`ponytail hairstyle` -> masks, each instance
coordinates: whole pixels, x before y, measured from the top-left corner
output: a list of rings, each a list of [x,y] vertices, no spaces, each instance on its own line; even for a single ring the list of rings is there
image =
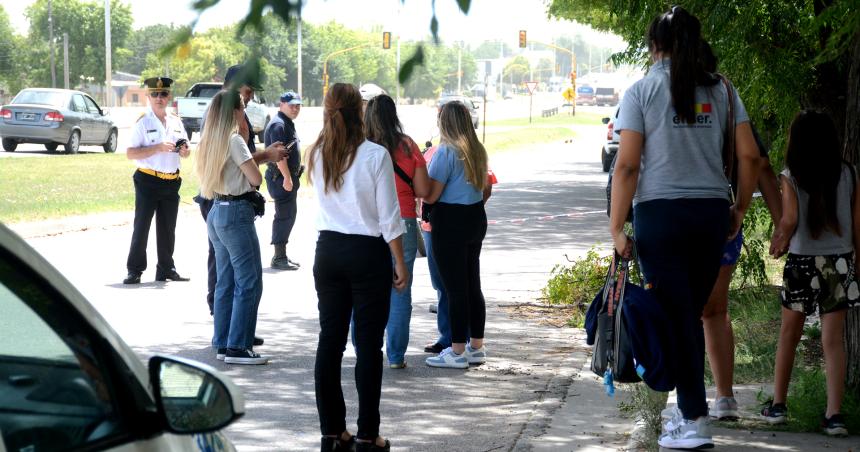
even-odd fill
[[[443,104],[439,116],[440,142],[452,147],[458,154],[459,158],[464,164],[464,174],[467,181],[478,191],[483,191],[487,184],[488,157],[485,149],[476,136],[469,111],[463,103],[455,101]]]
[[[826,228],[838,235],[842,236],[842,227],[839,223],[837,212],[837,189],[841,178],[843,161],[840,152],[840,144],[836,128],[830,116],[822,112],[811,110],[803,110],[796,115],[790,127],[785,160],[792,177],[796,180],[797,186],[805,191],[809,197],[807,221],[813,239],[817,239]]]
[[[366,107],[365,116],[365,125],[364,129],[367,139],[384,147],[388,150],[393,160],[396,158],[394,154],[400,147],[408,155],[410,150],[401,145],[405,137],[402,129],[402,125],[397,115],[396,105],[391,97],[386,94],[380,94],[369,100]]]
[[[238,125],[235,115],[236,110],[244,109],[244,104],[238,92],[234,90],[221,90],[213,97],[207,112],[205,124],[198,147],[195,163],[200,185],[200,192],[204,198],[213,199],[216,192],[223,193],[224,181],[223,169],[229,157],[229,145],[231,136],[238,132]]]
[[[699,20],[680,6],[673,6],[671,10],[655,18],[649,27],[647,38],[652,55],[660,52],[671,56],[670,82],[673,106],[679,117],[689,123],[695,122],[695,90],[697,85],[713,86],[718,81],[703,69],[700,57],[701,49],[701,25]]]
[[[335,83],[324,99],[323,127],[316,141],[312,146],[308,156],[307,164],[310,184],[320,181],[314,181],[312,176],[318,153],[320,156],[325,194],[332,188],[336,193],[341,188],[343,181],[342,176],[351,166],[357,153],[357,149],[365,139],[362,116],[362,99],[358,90],[352,84]]]

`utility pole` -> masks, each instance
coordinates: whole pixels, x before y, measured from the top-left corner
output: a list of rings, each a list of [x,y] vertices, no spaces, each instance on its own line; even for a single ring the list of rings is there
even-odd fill
[[[50,64],[52,84],[52,88],[56,88],[56,77],[55,58],[54,43],[53,32],[52,9],[52,1],[48,0],[48,17],[49,33],[50,55]]]
[[[297,27],[297,92],[300,97],[302,97],[302,33],[301,4],[299,10],[296,21]]]
[[[462,67],[461,58],[463,41],[460,41],[458,47],[458,57],[457,88],[457,94],[462,96]]]
[[[110,9],[110,0],[104,0],[105,8],[105,56],[106,86],[104,102],[105,106],[111,107],[112,76],[111,51],[111,31],[110,18],[111,14]]]
[[[70,89],[69,72],[68,44],[68,33],[63,32],[63,48],[64,54],[63,58],[64,78],[64,89]]]

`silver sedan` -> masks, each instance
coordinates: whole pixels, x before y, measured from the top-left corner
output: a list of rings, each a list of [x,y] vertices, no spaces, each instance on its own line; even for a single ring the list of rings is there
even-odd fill
[[[3,149],[8,152],[14,152],[19,143],[35,143],[44,144],[49,151],[55,151],[61,143],[67,153],[77,153],[81,145],[99,145],[108,153],[115,152],[117,145],[117,128],[115,124],[90,96],[80,91],[46,88],[28,88],[19,92],[11,103],[0,108],[0,135]]]

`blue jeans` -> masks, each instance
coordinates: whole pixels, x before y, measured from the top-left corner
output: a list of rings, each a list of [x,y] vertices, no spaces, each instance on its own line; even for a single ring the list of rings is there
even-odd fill
[[[251,204],[243,200],[233,201],[215,201],[209,213],[207,220],[208,235],[215,251],[217,278],[214,297],[214,333],[212,345],[217,348],[252,349],[255,331],[258,307],[262,293],[262,265],[260,247],[254,223],[255,214]]]
[[[445,347],[450,347],[452,344],[451,329],[449,319],[449,311],[448,298],[441,280],[432,251],[432,241],[431,232],[421,230],[424,239],[425,249],[432,287],[437,291],[437,328],[440,335],[436,342]]]
[[[416,218],[403,218],[405,232],[402,237],[404,261],[406,267],[410,275],[405,288],[401,292],[392,287],[390,297],[390,309],[387,326],[386,353],[390,364],[396,364],[404,362],[405,354],[409,340],[409,328],[412,310],[411,287],[413,279],[412,274],[417,251],[417,238],[418,230]]]

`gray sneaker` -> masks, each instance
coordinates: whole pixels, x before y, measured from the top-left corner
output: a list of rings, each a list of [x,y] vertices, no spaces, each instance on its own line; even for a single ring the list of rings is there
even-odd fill
[[[676,429],[683,422],[683,417],[681,412],[677,405],[673,405],[671,408],[667,408],[661,411],[661,416],[663,423],[663,432],[669,432]]]
[[[707,416],[703,416],[694,421],[684,419],[674,430],[664,433],[659,437],[658,441],[659,447],[670,449],[709,449],[714,447],[709,421]]]
[[[739,418],[738,405],[734,397],[720,397],[715,400],[714,407],[710,412],[710,416],[719,420],[736,420]]]
[[[271,263],[271,268],[278,270],[294,271],[299,269],[299,267],[289,260],[288,256],[284,256],[280,257],[273,257]]]

